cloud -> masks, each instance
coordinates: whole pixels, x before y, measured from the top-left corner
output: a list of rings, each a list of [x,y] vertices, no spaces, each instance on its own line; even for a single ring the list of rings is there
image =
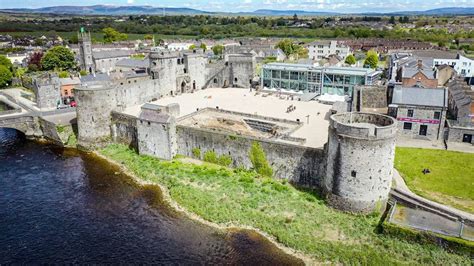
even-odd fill
[[[134,0],[127,0],[127,4],[134,4]]]

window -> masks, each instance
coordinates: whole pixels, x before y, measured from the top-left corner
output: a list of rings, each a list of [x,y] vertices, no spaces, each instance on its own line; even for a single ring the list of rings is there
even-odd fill
[[[440,119],[441,113],[437,111],[438,112],[434,112],[434,119]]]
[[[471,143],[472,141],[472,134],[465,134],[464,133],[462,142],[467,143]]]
[[[403,129],[406,130],[411,130],[412,128],[412,123],[408,122],[404,122]]]
[[[357,173],[355,170],[352,170],[351,172],[351,176],[354,177],[356,177]]]
[[[409,117],[413,117],[414,115],[414,110],[410,109],[407,111],[407,116]]]

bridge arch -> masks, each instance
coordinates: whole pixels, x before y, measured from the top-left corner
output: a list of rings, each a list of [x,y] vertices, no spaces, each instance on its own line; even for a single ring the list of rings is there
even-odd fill
[[[0,128],[8,128],[15,129],[23,133],[27,136],[38,136],[42,135],[42,131],[40,126],[36,117],[31,116],[19,115],[21,116],[16,116],[0,117]]]

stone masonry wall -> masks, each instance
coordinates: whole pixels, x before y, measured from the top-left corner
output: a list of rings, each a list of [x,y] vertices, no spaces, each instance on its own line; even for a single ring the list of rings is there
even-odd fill
[[[137,118],[133,116],[128,116],[128,115],[116,112],[112,112],[112,139],[114,142],[123,144],[127,145],[131,148],[136,150],[138,149],[137,138]]]
[[[405,121],[397,121],[398,132],[399,136],[410,138],[426,138],[430,140],[436,140],[443,137],[443,131],[444,123],[446,116],[446,111],[444,111],[440,108],[413,108],[399,107],[397,111],[397,119],[404,118],[408,118],[408,109],[414,110],[414,119],[425,119],[434,120],[434,112],[437,111],[441,112],[441,116],[438,124],[428,123],[424,123]],[[421,125],[427,125],[427,132],[426,136],[420,136],[419,133]],[[412,123],[412,130],[404,129],[404,123]]]
[[[474,144],[474,128],[450,126],[449,129],[448,139],[447,141],[449,147],[449,142],[455,142],[462,143],[464,134],[471,135],[473,136],[471,142],[471,144]]]
[[[213,150],[219,155],[228,155],[232,157],[234,167],[242,166],[246,168],[251,168],[251,163],[249,157],[249,152],[254,140],[260,143],[274,172],[274,176],[278,178],[287,179],[293,183],[306,186],[319,187],[320,181],[324,174],[325,157],[323,150],[259,139],[243,136],[235,136],[213,131],[181,126],[177,126],[177,134],[178,154],[186,156],[193,157],[192,152],[193,148],[199,148],[202,154],[209,150]]]

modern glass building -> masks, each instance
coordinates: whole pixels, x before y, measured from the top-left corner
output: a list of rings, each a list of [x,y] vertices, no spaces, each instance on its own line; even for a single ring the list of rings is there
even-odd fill
[[[381,72],[365,68],[343,67],[320,67],[311,65],[278,63],[271,63],[263,66],[261,76],[261,83],[265,89],[278,89],[298,92],[322,94],[343,95],[347,95],[352,96],[354,86],[359,85],[372,85],[380,79]]]

